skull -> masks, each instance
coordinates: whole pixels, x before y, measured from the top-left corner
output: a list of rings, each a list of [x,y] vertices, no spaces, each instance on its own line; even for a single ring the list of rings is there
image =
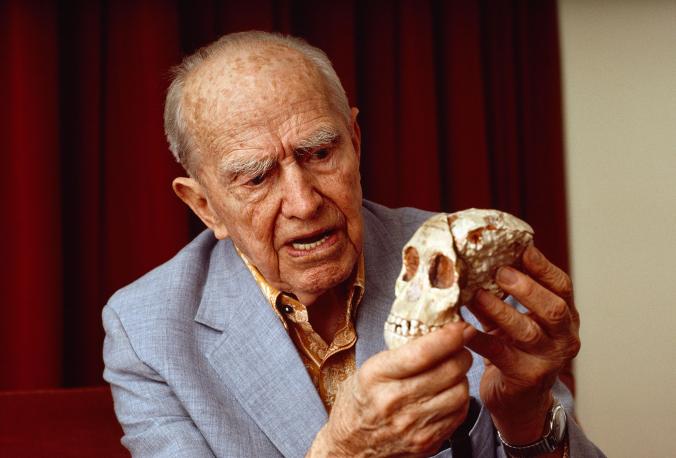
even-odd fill
[[[458,283],[460,266],[453,244],[453,240],[446,214],[438,214],[424,222],[403,249],[402,269],[395,286],[395,300],[385,328],[385,341],[389,348],[395,348],[406,342],[409,338],[425,334],[451,321],[458,321],[459,317],[455,308],[460,292],[460,288]]]
[[[396,297],[386,323],[384,336],[387,346],[392,349],[401,346],[409,340],[432,331],[448,323],[460,320],[459,307],[471,300],[477,288],[482,288],[500,297],[504,294],[494,281],[495,273],[500,266],[516,264],[527,245],[532,241],[533,231],[529,225],[514,216],[495,210],[484,210],[470,209],[448,215],[443,213],[435,215],[423,223],[402,250],[402,269],[395,285]]]

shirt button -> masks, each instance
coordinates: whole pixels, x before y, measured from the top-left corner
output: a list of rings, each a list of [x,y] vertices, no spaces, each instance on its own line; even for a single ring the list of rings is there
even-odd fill
[[[293,307],[287,304],[282,304],[284,303],[280,304],[278,308],[280,311],[281,312],[285,314],[289,314],[293,313],[294,310]]]

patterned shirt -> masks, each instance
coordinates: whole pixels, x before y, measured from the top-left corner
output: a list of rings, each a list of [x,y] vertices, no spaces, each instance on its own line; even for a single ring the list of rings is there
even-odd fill
[[[256,282],[290,336],[296,347],[326,409],[330,413],[339,385],[356,371],[355,355],[355,345],[357,337],[353,321],[354,314],[363,296],[365,275],[363,254],[359,259],[356,271],[352,274],[350,287],[348,292],[343,325],[335,334],[332,342],[328,343],[314,330],[309,320],[307,308],[290,293],[281,291],[270,285],[254,265],[242,253],[237,250],[245,264],[252,274]]]

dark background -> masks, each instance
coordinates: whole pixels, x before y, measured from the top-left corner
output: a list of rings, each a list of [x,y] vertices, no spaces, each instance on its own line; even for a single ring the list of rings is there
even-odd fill
[[[556,2],[547,0],[515,1],[317,1],[267,0],[229,1],[0,1],[0,156],[3,172],[0,182],[0,257],[0,389],[24,389],[102,384],[100,311],[111,293],[169,258],[202,228],[173,194],[170,183],[181,171],[170,155],[163,136],[162,113],[170,66],[178,64],[182,56],[228,32],[251,29],[274,30],[299,36],[328,52],[353,104],[359,107],[363,138],[362,177],[365,197],[390,206],[414,206],[431,210],[452,211],[469,207],[495,207],[521,216],[535,228],[537,245],[555,262],[567,269],[567,247],[558,38]]]

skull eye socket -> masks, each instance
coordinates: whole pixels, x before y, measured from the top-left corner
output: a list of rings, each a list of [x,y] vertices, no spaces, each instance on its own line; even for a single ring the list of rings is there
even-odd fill
[[[431,261],[429,271],[429,278],[431,286],[435,288],[443,289],[451,287],[454,281],[454,274],[451,261],[447,257],[442,254],[436,254]]]
[[[419,256],[417,250],[412,246],[406,248],[404,252],[403,261],[405,268],[405,272],[403,277],[403,281],[409,281],[415,274],[418,268],[419,264]]]

